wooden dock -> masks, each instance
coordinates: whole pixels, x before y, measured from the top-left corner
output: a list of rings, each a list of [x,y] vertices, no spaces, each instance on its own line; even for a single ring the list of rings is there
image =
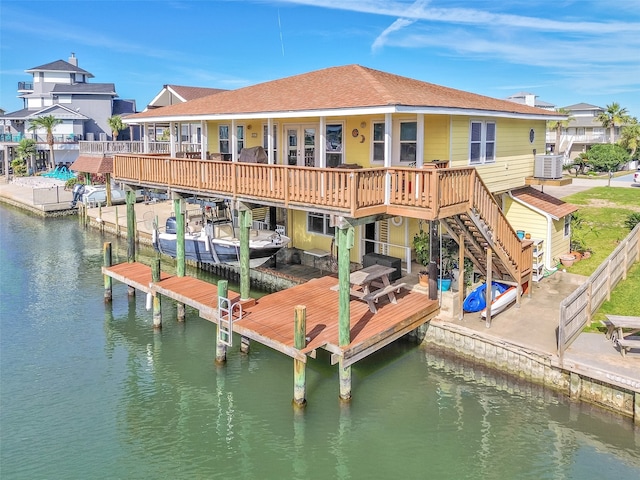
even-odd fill
[[[389,303],[385,297],[380,298],[377,313],[372,313],[366,303],[356,299],[350,300],[350,334],[351,342],[348,346],[340,347],[338,341],[338,292],[331,288],[337,285],[338,279],[332,276],[325,276],[244,304],[242,318],[234,321],[233,332],[264,345],[305,363],[308,356],[315,357],[316,350],[320,348],[330,351],[333,365],[342,359],[342,365],[346,367],[373,353],[433,318],[439,311],[438,301],[429,300],[425,294],[401,289],[396,304]],[[151,267],[134,261],[101,268],[103,274],[146,293],[158,294],[194,308],[202,318],[217,323],[217,286],[189,276],[179,277],[162,273],[160,282],[151,284]],[[298,305],[306,306],[306,347],[301,349],[294,348],[294,308]],[[232,303],[239,301],[239,293],[229,291],[228,295]]]

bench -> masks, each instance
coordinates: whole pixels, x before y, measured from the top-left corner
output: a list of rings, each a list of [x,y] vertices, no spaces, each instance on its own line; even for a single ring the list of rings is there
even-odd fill
[[[607,327],[606,337],[611,339],[615,346],[616,344],[620,350],[621,355],[625,358],[627,350],[636,349],[640,350],[640,336],[636,335],[640,332],[640,317],[631,316],[609,315],[605,315],[607,319],[600,322]]]
[[[400,283],[396,284],[391,284],[362,296],[362,300],[368,302],[370,309],[373,313],[377,313],[377,309],[373,303],[377,303],[378,299],[386,294],[388,296],[390,303],[396,304],[397,302],[395,297],[395,293],[399,293],[402,287],[406,286],[406,283]]]

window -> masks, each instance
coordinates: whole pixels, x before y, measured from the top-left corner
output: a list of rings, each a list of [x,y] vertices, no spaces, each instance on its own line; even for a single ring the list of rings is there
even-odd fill
[[[307,229],[309,232],[333,236],[334,234],[334,227],[330,227],[330,219],[329,215],[311,212],[307,213]]]
[[[229,127],[226,125],[219,125],[219,136],[220,154],[230,154],[229,137]]]
[[[277,159],[277,131],[278,129],[276,124],[273,124],[273,130],[272,134],[273,144],[273,156],[275,162]],[[268,126],[266,123],[263,127],[263,147],[265,151],[268,155]]]
[[[373,123],[373,161],[383,162],[384,158],[385,142],[384,144],[385,136],[385,123]]]
[[[239,154],[244,146],[244,126],[238,124],[237,129],[237,153]]]
[[[416,161],[417,137],[417,122],[402,122],[400,125],[400,162],[415,163]]]
[[[480,164],[494,162],[495,158],[496,126],[495,122],[488,122],[472,121],[470,125],[470,137],[469,158],[471,164]]]
[[[331,124],[333,125],[326,124],[326,165],[329,167],[334,167],[343,163],[343,126],[340,124]]]
[[[570,236],[571,232],[571,215],[566,215],[564,218],[564,238],[566,238]]]

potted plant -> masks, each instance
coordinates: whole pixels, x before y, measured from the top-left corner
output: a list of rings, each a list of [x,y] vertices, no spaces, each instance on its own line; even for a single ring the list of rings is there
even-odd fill
[[[416,261],[425,268],[421,269],[418,273],[419,283],[423,286],[428,286],[428,271],[426,267],[428,266],[430,259],[430,251],[429,246],[430,238],[428,233],[421,229],[414,237],[413,244],[416,254]]]
[[[458,244],[451,238],[447,238],[442,241],[440,256],[440,263],[439,261],[440,272],[438,280],[438,286],[440,290],[445,291],[450,289],[453,276],[452,273],[457,264],[458,256]]]

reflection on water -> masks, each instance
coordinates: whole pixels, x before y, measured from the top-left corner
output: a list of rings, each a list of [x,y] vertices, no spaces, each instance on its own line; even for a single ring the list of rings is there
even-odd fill
[[[582,404],[574,404],[558,394],[493,373],[402,339],[353,367],[353,403],[340,404],[337,372],[323,351],[307,367],[307,409],[293,410],[293,360],[253,342],[249,355],[242,355],[235,341],[222,368],[215,365],[215,327],[188,307],[186,323],[174,322],[175,304],[163,301],[163,330],[155,332],[143,295],[128,299],[125,286],[114,282],[113,304],[103,305],[102,242],[112,239],[79,227],[74,219],[40,220],[0,206],[0,458],[3,478],[332,478],[345,479],[378,478],[636,478],[640,473],[640,433],[629,421]],[[126,260],[126,243],[113,240],[114,259]]]

